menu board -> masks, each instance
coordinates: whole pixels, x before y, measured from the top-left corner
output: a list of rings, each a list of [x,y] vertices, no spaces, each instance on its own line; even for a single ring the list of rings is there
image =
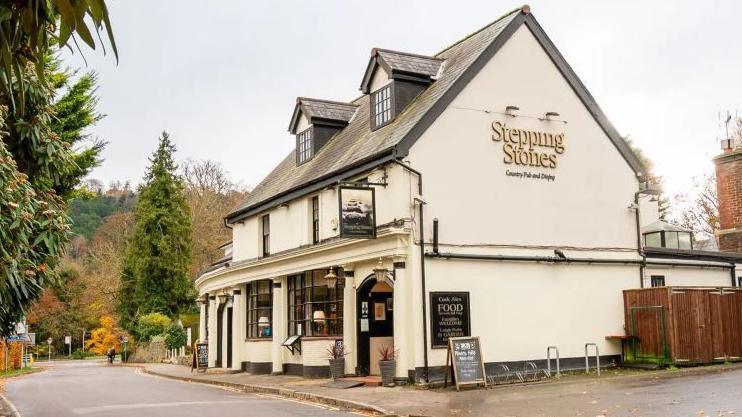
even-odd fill
[[[470,328],[470,313],[469,292],[430,292],[431,330],[431,340],[432,348],[446,348],[448,345],[448,339],[454,337],[463,337],[471,335]]]
[[[204,369],[208,368],[208,344],[204,343],[198,343],[196,346],[197,368],[200,369]]]
[[[449,359],[453,370],[452,377],[458,391],[461,385],[478,384],[482,384],[486,386],[486,375],[481,350],[480,342],[478,337],[462,337],[458,338],[449,338],[448,350],[446,368],[446,374],[444,384],[447,384],[449,365]]]

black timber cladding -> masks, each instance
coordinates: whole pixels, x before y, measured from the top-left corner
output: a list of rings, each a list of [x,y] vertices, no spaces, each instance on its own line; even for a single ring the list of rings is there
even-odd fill
[[[365,165],[372,169],[371,160],[381,164],[391,159],[404,157],[415,142],[505,43],[521,25],[526,25],[594,118],[632,169],[642,177],[647,170],[620,136],[571,68],[560,54],[532,15],[517,9],[434,56],[445,60],[444,67],[437,80],[427,88],[387,126],[374,131],[370,129],[369,95],[365,95],[352,102],[360,107],[350,124],[331,139],[320,153],[308,163],[296,168],[294,153],[288,155],[253,191],[247,199],[227,216],[227,222],[234,222],[287,201],[287,196],[299,197],[316,191],[328,185],[351,176],[350,171],[358,172],[358,167]]]

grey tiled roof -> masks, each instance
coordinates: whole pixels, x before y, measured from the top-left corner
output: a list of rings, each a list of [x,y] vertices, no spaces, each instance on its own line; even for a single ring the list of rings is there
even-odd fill
[[[320,118],[347,122],[350,120],[357,109],[357,105],[349,103],[344,103],[322,100],[301,97],[298,99],[303,110],[308,118]]]
[[[383,154],[399,143],[476,59],[497,37],[501,32],[518,14],[521,10],[515,10],[440,52],[435,57],[445,61],[445,67],[437,79],[419,95],[389,124],[374,131],[370,130],[369,113],[369,95],[364,95],[351,102],[359,107],[355,116],[347,126],[329,140],[315,156],[309,161],[297,166],[294,149],[281,161],[267,177],[253,189],[249,196],[226,217],[231,218],[285,192],[300,188],[313,181],[341,170],[361,161]]]
[[[381,49],[376,49],[376,54],[394,71],[399,71],[428,76],[432,78],[436,77],[443,62],[441,58],[434,58],[400,52]]]

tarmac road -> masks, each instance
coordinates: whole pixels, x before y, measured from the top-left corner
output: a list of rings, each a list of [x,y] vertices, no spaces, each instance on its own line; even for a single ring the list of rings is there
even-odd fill
[[[11,380],[6,387],[6,395],[15,405],[22,417],[76,417],[80,416],[103,417],[160,416],[196,417],[267,416],[346,417],[354,414],[315,405],[265,396],[235,392],[211,386],[183,382],[146,375],[133,368],[114,366],[108,366],[104,363],[84,361],[56,362],[42,372]]]

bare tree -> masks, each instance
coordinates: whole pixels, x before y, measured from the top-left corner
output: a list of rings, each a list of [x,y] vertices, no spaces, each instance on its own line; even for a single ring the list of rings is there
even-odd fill
[[[680,194],[675,197],[675,201],[684,208],[678,214],[678,223],[683,227],[692,230],[697,240],[702,240],[715,238],[715,233],[719,228],[719,204],[718,200],[715,175],[711,173],[694,178],[693,187],[689,193]]]
[[[181,170],[186,190],[186,198],[191,209],[192,233],[192,260],[190,270],[191,275],[195,278],[200,270],[224,256],[223,252],[219,250],[219,246],[231,240],[231,231],[224,226],[223,217],[245,198],[247,191],[229,178],[228,174],[219,163],[208,160],[197,161],[189,160],[182,164]]]

